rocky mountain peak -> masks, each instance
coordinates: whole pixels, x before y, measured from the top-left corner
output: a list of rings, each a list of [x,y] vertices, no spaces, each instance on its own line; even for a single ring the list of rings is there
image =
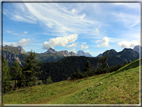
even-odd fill
[[[134,50],[139,53],[140,47],[141,49],[141,53],[142,51],[142,46],[138,45],[136,46],[135,46],[133,50]]]
[[[80,50],[76,53],[79,57],[80,56],[92,57],[89,53],[82,51],[84,50]]]
[[[22,46],[17,46],[18,50],[22,53],[26,53],[24,49],[23,50]]]
[[[48,52],[52,53],[56,53],[55,49],[51,48],[50,48],[44,53],[50,53]]]

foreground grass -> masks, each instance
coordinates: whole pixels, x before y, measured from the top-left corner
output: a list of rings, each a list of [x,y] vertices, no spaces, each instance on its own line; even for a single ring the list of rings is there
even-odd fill
[[[39,85],[28,88],[23,88],[16,91],[10,92],[6,94],[3,95],[3,104],[139,104],[139,60],[137,60],[125,66],[114,72],[90,77],[84,79],[80,79],[75,81],[64,81],[55,83],[48,85]]]

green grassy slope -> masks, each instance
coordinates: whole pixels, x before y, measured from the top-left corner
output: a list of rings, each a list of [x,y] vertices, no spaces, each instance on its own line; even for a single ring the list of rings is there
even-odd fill
[[[58,82],[48,85],[39,85],[28,88],[23,88],[16,91],[10,92],[6,94],[3,95],[3,103],[6,104],[138,104],[139,102],[139,60],[137,60],[125,66],[114,72],[100,75],[98,75],[74,81],[66,81]]]

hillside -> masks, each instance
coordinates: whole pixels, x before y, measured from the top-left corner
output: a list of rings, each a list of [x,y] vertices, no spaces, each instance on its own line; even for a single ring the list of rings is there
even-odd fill
[[[114,72],[105,74],[97,75],[90,77],[73,81],[74,80],[69,80],[58,82],[52,84],[46,85],[38,85],[28,88],[22,88],[18,90],[14,91],[12,91],[3,95],[3,104],[139,104],[139,60],[135,60],[135,61],[126,65],[118,70]]]
[[[65,57],[61,59],[56,62],[47,62],[39,63],[39,66],[42,68],[38,71],[36,72],[43,71],[43,73],[44,71],[43,76],[37,76],[41,79],[42,79],[42,77],[46,78],[50,75],[51,79],[52,77],[53,82],[57,82],[62,81],[67,79],[67,77],[71,77],[73,73],[77,71],[77,67],[81,73],[82,72],[84,68],[87,61],[87,59],[90,63],[90,68],[93,69],[97,67],[98,67],[99,63],[99,57],[93,57],[77,56],[71,56],[69,57]],[[132,52],[131,51],[130,49],[130,52],[125,49],[125,50],[122,51],[115,55],[111,55],[108,57],[108,61],[107,61],[109,66],[120,64],[122,64],[129,61],[129,62],[138,59],[137,55],[136,57],[135,57],[128,53]],[[137,54],[136,55],[139,53],[135,52],[133,52]]]

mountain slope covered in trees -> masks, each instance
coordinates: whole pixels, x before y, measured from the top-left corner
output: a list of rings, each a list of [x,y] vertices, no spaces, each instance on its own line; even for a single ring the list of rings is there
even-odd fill
[[[91,57],[77,56],[69,56],[71,57],[66,57],[57,61],[58,62],[44,62],[39,64],[40,68],[41,68],[40,71],[36,71],[38,72],[42,71],[43,73],[40,75],[39,76],[40,79],[42,79],[42,76],[45,80],[50,75],[53,81],[55,82],[65,80],[68,78],[66,77],[71,77],[75,71],[76,72],[77,72],[77,68],[80,72],[83,72],[84,67],[85,69],[85,65],[88,59],[89,63],[90,61],[90,66],[91,70],[92,70],[100,66],[99,59],[101,58],[97,57],[93,57],[89,58]],[[130,52],[132,51],[133,53],[133,50],[125,49],[123,51],[118,53],[119,54],[109,55],[107,62],[108,64],[108,66],[113,66],[111,65],[115,66],[119,64],[121,64],[121,65],[125,63],[126,62],[131,62],[137,59],[138,59],[138,53],[134,51],[134,56],[132,56]]]

